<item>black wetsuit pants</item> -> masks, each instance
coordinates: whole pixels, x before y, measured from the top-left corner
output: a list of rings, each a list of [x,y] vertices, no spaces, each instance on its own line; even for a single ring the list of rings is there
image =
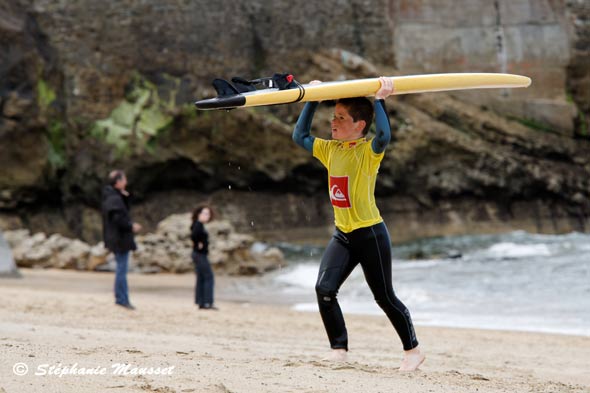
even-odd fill
[[[316,292],[321,316],[330,342],[331,348],[335,349],[342,348],[348,350],[348,337],[343,315],[337,300],[337,294],[341,286],[356,266],[360,263],[367,282],[378,305],[382,308],[397,332],[403,344],[404,350],[410,350],[418,345],[410,314],[407,308],[396,296],[392,287],[391,256],[390,237],[384,222],[372,226],[355,230],[349,233],[345,233],[337,229],[327,247],[321,261],[316,287]]]

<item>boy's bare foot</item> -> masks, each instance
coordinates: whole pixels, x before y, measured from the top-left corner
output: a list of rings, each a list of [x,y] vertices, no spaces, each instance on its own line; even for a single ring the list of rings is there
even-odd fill
[[[322,359],[322,361],[341,362],[346,362],[348,358],[347,351],[344,349],[333,349],[329,354]]]
[[[420,349],[417,347],[408,351],[404,351],[404,357],[402,361],[401,365],[399,369],[401,371],[414,371],[418,369],[420,365],[425,361],[425,355],[421,353]]]

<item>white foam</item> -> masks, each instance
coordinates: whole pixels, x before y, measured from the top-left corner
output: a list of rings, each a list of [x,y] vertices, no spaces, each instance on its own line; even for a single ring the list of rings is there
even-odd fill
[[[519,244],[508,242],[502,242],[494,245],[487,249],[487,254],[495,259],[511,259],[546,256],[550,256],[551,252],[549,248],[546,244]]]
[[[499,318],[495,316],[473,315],[454,315],[423,312],[412,312],[413,321],[416,325],[427,326],[482,329],[547,333],[586,336],[590,336],[590,328],[579,326],[568,326],[568,324],[547,324],[547,321],[540,322],[521,318],[516,318],[512,320],[505,318]],[[345,299],[339,302],[343,313],[347,313],[361,315],[384,315],[383,311],[377,307],[374,303],[348,301]],[[301,312],[320,312],[316,303],[297,303],[291,309]]]
[[[317,303],[300,303],[296,304],[292,307],[295,311],[308,312],[317,312],[319,311]]]
[[[280,283],[284,284],[288,286],[310,289],[316,288],[315,287],[318,271],[318,264],[303,263],[297,265],[292,269],[286,271],[275,277],[275,280]]]
[[[260,242],[254,242],[250,248],[251,252],[259,254],[263,253],[268,249],[268,245],[264,243]]]

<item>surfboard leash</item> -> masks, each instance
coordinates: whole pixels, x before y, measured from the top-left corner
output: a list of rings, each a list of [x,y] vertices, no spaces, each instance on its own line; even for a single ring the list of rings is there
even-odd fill
[[[297,99],[291,102],[291,103],[295,103],[300,101],[304,98],[305,94],[305,88],[299,82],[294,79],[293,79],[292,83],[294,83],[299,90],[299,94]]]

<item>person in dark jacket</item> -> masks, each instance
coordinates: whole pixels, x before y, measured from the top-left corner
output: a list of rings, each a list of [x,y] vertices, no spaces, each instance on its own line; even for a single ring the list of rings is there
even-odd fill
[[[126,190],[127,183],[127,179],[124,172],[120,170],[114,170],[109,174],[108,185],[103,188],[102,208],[103,224],[103,235],[105,247],[109,250],[114,253],[117,266],[114,287],[116,304],[131,310],[135,309],[129,300],[127,280],[127,276],[129,257],[129,252],[138,249],[133,235],[141,230],[141,225],[132,222],[130,214],[129,194]]]
[[[209,222],[213,219],[213,210],[207,205],[200,205],[193,211],[191,230],[191,238],[193,242],[192,260],[194,264],[196,276],[195,298],[195,302],[199,307],[199,309],[218,310],[214,305],[214,275],[208,257],[209,238],[208,233],[205,228],[205,224]]]

